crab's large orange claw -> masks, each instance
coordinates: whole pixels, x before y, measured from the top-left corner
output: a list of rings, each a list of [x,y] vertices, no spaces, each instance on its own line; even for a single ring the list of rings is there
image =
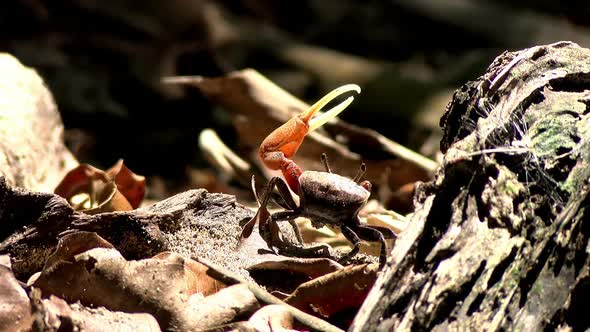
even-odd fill
[[[296,193],[298,193],[298,178],[302,171],[291,159],[297,151],[307,133],[318,128],[325,123],[336,116],[352,103],[354,97],[349,97],[344,101],[321,115],[314,118],[312,117],[326,105],[335,98],[345,93],[353,91],[360,93],[360,87],[354,84],[349,84],[340,87],[329,93],[313,105],[307,110],[294,117],[267,136],[260,146],[259,154],[265,165],[272,170],[281,170],[290,188]]]

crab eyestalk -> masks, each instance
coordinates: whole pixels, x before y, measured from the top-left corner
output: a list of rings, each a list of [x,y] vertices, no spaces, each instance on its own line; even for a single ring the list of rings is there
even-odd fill
[[[290,159],[294,156],[307,133],[316,129],[335,117],[351,104],[354,98],[351,96],[339,104],[325,112],[314,118],[314,115],[334,99],[345,93],[354,91],[360,94],[361,88],[355,84],[347,84],[332,91],[322,98],[308,109],[300,114],[292,118],[284,124],[273,131],[270,135],[265,138],[260,147],[259,154],[265,165],[272,170],[281,170],[289,186],[295,193],[299,192],[298,176],[302,173],[302,169]]]

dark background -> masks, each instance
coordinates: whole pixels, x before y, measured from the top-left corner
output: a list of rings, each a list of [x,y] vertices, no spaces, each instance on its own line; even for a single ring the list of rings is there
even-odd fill
[[[505,51],[563,40],[572,40],[584,46],[590,45],[589,23],[590,5],[587,1],[571,1],[566,4],[553,1],[539,1],[437,0],[363,1],[340,0],[324,1],[266,1],[262,0],[210,1],[184,0],[159,1],[51,0],[13,0],[2,2],[0,10],[0,48],[38,70],[49,86],[59,106],[66,128],[67,142],[80,161],[106,168],[122,157],[134,172],[178,183],[185,181],[190,169],[206,169],[208,165],[198,150],[197,135],[204,128],[214,128],[228,145],[239,150],[239,140],[232,128],[227,113],[201,96],[196,89],[162,85],[160,78],[173,75],[218,76],[233,70],[253,67],[303,100],[313,101],[339,84],[358,83],[364,92],[342,118],[355,124],[375,129],[398,142],[434,158],[437,151],[438,120],[455,89],[468,80],[478,77],[495,57]]]

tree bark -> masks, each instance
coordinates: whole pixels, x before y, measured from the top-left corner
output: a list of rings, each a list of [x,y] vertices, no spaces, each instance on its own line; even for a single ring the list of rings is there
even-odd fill
[[[575,330],[590,326],[590,316],[584,315],[590,281],[588,248],[590,232],[589,198],[590,150],[590,51],[568,41],[513,52],[507,52],[498,57],[481,77],[457,90],[441,122],[445,134],[440,147],[446,155],[434,181],[417,187],[416,208],[407,230],[399,238],[386,267],[353,323],[351,331],[428,330],[535,330],[571,327]]]

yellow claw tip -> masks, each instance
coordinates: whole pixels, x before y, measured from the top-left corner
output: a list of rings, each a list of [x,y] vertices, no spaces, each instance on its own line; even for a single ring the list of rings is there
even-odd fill
[[[349,84],[342,86],[335,89],[322,98],[302,114],[302,118],[309,123],[309,131],[312,131],[318,128],[330,120],[334,118],[351,104],[354,99],[355,98],[351,96],[336,106],[317,117],[312,119],[312,116],[323,108],[323,107],[336,98],[345,93],[353,91],[360,94],[361,88],[355,84]]]

